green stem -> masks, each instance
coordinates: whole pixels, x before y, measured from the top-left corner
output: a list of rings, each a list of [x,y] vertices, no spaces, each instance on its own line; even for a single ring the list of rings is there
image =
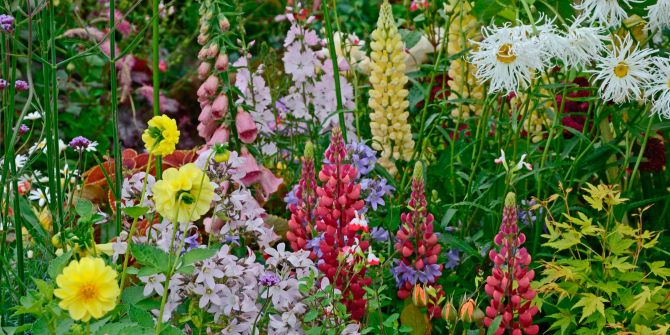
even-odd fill
[[[155,116],[160,115],[160,92],[159,69],[159,0],[152,0],[152,14],[153,18],[152,23],[152,74],[153,96],[153,115]],[[157,180],[161,179],[162,173],[162,161],[161,157],[156,157],[156,178]]]
[[[115,49],[115,7],[114,0],[109,2],[109,28],[110,32],[109,36],[110,46],[110,75],[111,97],[111,107],[112,121],[114,125],[114,129],[112,137],[113,143],[114,169],[115,179],[113,191],[116,210],[115,221],[117,235],[121,232],[121,215],[120,211],[121,207],[122,167],[121,144],[118,137],[119,131],[119,126],[117,98],[117,79]]]
[[[641,148],[639,153],[633,170],[630,177],[626,182],[626,186],[624,190],[625,192],[632,185],[632,181],[635,176],[637,172],[645,151],[652,125],[653,121],[653,117],[650,116],[648,122],[646,130],[644,136]]]
[[[328,3],[323,3],[323,12],[326,24],[326,33],[328,40],[328,47],[333,69],[333,77],[335,85],[337,107],[340,126],[341,131],[344,142],[347,143],[347,135],[344,111],[342,100],[338,63],[335,47],[330,15],[328,8]],[[337,11],[336,7],[332,9]]]

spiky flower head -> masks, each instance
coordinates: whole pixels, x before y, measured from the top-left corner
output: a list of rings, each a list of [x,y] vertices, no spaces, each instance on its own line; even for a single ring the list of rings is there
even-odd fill
[[[372,147],[382,154],[378,162],[394,176],[397,172],[395,161],[410,159],[414,145],[407,110],[409,103],[407,99],[408,90],[404,88],[409,78],[405,75],[405,62],[404,45],[393,17],[391,5],[386,1],[382,4],[376,30],[372,32],[371,55],[371,69],[370,80],[372,87],[368,104],[372,109],[370,126],[373,138]]]

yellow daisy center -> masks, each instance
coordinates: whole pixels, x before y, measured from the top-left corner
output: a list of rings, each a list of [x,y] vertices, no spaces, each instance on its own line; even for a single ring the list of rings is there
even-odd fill
[[[629,67],[624,61],[620,62],[614,67],[614,73],[618,78],[622,78],[628,75],[629,71]]]
[[[93,283],[88,283],[86,284],[85,284],[79,288],[79,293],[78,295],[81,300],[88,301],[96,299],[98,295],[98,287]]]
[[[514,53],[512,49],[512,45],[508,43],[504,43],[499,49],[497,53],[496,57],[498,61],[505,64],[509,64],[515,61],[517,57],[515,53]]]

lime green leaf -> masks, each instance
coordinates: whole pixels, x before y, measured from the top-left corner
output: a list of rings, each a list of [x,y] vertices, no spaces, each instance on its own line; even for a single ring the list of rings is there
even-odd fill
[[[640,310],[651,300],[653,295],[659,292],[658,291],[662,289],[662,286],[659,286],[653,289],[655,290],[650,290],[648,286],[642,286],[642,292],[636,295],[635,296],[632,303],[625,310],[636,312]]]
[[[637,267],[635,265],[626,261],[629,257],[614,257],[616,258],[612,259],[611,263],[607,264],[607,267],[616,269],[622,272],[626,272],[630,270],[634,269]]]
[[[651,272],[656,275],[663,278],[664,280],[668,277],[670,276],[670,269],[664,267],[665,265],[665,261],[655,261],[657,262],[647,263],[649,267]]]
[[[137,206],[134,206],[130,207],[126,207],[122,208],[122,211],[127,215],[134,219],[138,219],[140,217],[144,215],[149,211],[149,207]]]
[[[591,315],[597,311],[605,318],[605,313],[604,302],[608,302],[608,300],[590,293],[585,293],[587,294],[582,294],[582,298],[571,308],[583,307],[582,313],[582,317],[580,318],[580,322]]]
[[[559,239],[553,240],[544,244],[547,246],[553,248],[559,251],[568,249],[580,243],[582,235],[578,232],[573,230],[574,231],[567,231],[561,234]]]

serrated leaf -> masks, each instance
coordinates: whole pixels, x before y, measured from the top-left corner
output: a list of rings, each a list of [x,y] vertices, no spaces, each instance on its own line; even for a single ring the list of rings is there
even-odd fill
[[[167,272],[169,267],[169,255],[164,251],[154,246],[149,245],[145,244],[131,244],[131,252],[132,256],[136,259],[139,264],[152,267],[161,271],[159,272]]]
[[[50,263],[47,272],[51,278],[55,280],[56,278],[63,270],[67,266],[72,256],[73,252],[74,251],[70,250],[53,259]]]
[[[605,313],[604,302],[609,302],[608,300],[590,293],[586,293],[582,294],[582,298],[574,305],[573,305],[572,309],[579,307],[583,307],[582,313],[582,317],[580,318],[580,322],[591,315],[597,311],[605,318]]]
[[[131,320],[135,322],[142,327],[147,328],[154,328],[154,323],[152,315],[148,312],[137,307],[131,304],[129,307],[129,315]]]
[[[670,269],[664,267],[665,265],[665,261],[657,261],[650,263],[646,263],[649,267],[651,272],[656,275],[663,278],[664,280],[668,277],[670,276]]]

